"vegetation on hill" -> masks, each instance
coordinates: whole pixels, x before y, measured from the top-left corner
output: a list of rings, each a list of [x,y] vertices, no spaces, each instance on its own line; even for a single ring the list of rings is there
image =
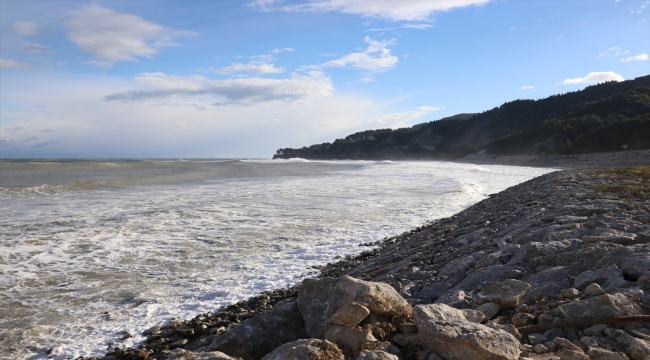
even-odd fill
[[[580,91],[551,96],[540,100],[516,100],[479,114],[452,117],[417,125],[411,128],[370,130],[356,133],[335,141],[297,149],[289,148],[279,149],[273,158],[342,159],[452,159],[482,150],[494,154],[568,154],[620,150],[622,145],[628,145],[629,149],[650,149],[650,75],[635,79],[621,82],[609,82],[588,87]]]

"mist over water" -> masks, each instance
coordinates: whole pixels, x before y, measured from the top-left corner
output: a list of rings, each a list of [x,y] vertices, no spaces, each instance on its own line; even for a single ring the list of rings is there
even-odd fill
[[[550,171],[546,169],[499,166],[482,166],[437,162],[398,162],[274,160],[168,160],[86,161],[0,161],[0,359],[45,359],[47,350],[53,348],[51,358],[62,359],[101,354],[111,341],[118,342],[125,330],[135,336],[119,344],[133,347],[142,340],[141,331],[177,318],[188,318],[271,289],[293,284],[315,272],[309,267],[334,261],[336,257],[361,252],[360,244],[395,235],[433,219],[449,216],[496,192]]]

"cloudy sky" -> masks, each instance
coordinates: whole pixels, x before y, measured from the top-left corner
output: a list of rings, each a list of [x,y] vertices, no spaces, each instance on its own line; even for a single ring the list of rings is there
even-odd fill
[[[650,1],[616,0],[535,1],[531,0],[368,0],[116,1],[0,0],[0,157],[271,157],[279,147],[299,147],[332,140],[360,130],[408,126],[464,112],[480,112],[514,99],[537,98],[580,89],[602,81],[631,79],[650,74]]]

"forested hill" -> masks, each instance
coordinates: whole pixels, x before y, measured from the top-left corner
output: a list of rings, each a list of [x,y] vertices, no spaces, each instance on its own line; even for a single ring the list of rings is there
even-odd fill
[[[273,158],[342,159],[453,159],[481,151],[494,154],[570,154],[622,150],[622,145],[627,145],[630,150],[650,149],[650,75],[621,82],[611,82],[590,86],[580,91],[551,96],[540,100],[515,100],[478,114],[465,114],[417,125],[411,128],[370,130],[356,133],[330,143],[324,143],[296,149],[289,148],[279,149]]]

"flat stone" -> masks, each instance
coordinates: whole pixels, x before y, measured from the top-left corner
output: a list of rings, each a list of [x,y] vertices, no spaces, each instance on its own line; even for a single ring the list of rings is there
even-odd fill
[[[514,315],[513,314],[512,321],[513,325],[517,327],[522,327],[532,325],[535,318],[532,314],[524,313],[518,313]]]
[[[588,336],[584,336],[580,338],[580,340],[585,346],[590,347],[597,347],[598,345],[598,344],[595,340]]]
[[[174,349],[185,346],[189,341],[186,339],[180,339],[170,344],[169,347],[170,349]]]
[[[490,285],[485,288],[476,295],[475,300],[475,305],[480,305],[489,302],[495,302],[500,304],[501,308],[505,310],[517,307],[520,300],[531,287],[531,285],[517,280],[510,279],[502,282]]]
[[[326,340],[316,339],[301,339],[299,340],[282,345],[260,359],[263,360],[301,360],[308,359],[331,360],[345,360],[344,356],[340,349],[334,344]]]
[[[560,360],[590,360],[590,357],[582,352],[582,350],[578,352],[579,351],[574,351],[566,349],[561,349],[557,354]]]
[[[579,352],[583,352],[583,350],[579,347],[573,344],[572,342],[565,338],[559,337],[557,337],[553,339],[553,343],[561,348],[575,351]]]
[[[423,323],[434,321],[448,321],[457,320],[475,322],[480,322],[485,319],[485,315],[479,311],[466,309],[462,310],[454,308],[444,304],[426,304],[422,305],[416,305],[414,308],[415,325],[418,326]]]
[[[427,349],[434,352],[444,359],[451,360],[471,359],[476,360],[517,360],[520,354],[519,343],[515,337],[505,331],[493,329],[483,325],[464,321],[431,321],[418,324],[418,335],[421,341]]]
[[[604,324],[596,324],[587,328],[583,331],[585,335],[590,336],[600,336],[602,335],[604,330],[607,329],[608,326]],[[586,346],[590,346],[592,345],[588,345]]]
[[[650,271],[645,271],[639,278],[636,283],[641,286],[648,288],[650,288]]]
[[[574,288],[566,288],[568,289],[564,289],[561,291],[561,295],[565,298],[570,299],[576,298],[580,295],[580,291],[578,289]]]
[[[609,268],[601,269],[593,271],[586,271],[576,276],[574,283],[574,287],[578,289],[583,289],[588,285],[592,283],[597,283],[603,288],[611,291],[626,283],[626,281],[623,276],[623,272],[617,268],[611,267]]]
[[[378,340],[368,330],[335,325],[329,325],[325,334],[325,339],[340,346],[344,346],[353,357],[358,357],[361,350],[360,348],[362,343],[367,342],[373,342]]]
[[[364,306],[356,302],[352,302],[342,306],[328,321],[329,324],[340,325],[344,326],[355,327],[364,319],[370,314],[370,310]]]
[[[166,358],[168,360],[238,360],[238,358],[232,357],[222,352],[205,352],[195,353],[189,350],[177,348],[170,353]]]
[[[399,360],[399,356],[380,350],[363,350],[360,354],[355,360]]]
[[[593,347],[588,349],[587,354],[590,358],[590,360],[630,360],[625,354],[611,351],[605,349]]]
[[[548,342],[548,339],[544,336],[540,334],[530,334],[529,336],[528,334],[528,339],[531,344],[531,345],[535,345],[544,343]]]
[[[501,307],[498,303],[494,302],[488,302],[479,306],[475,309],[483,313],[488,320],[491,319],[498,314],[501,308]]]
[[[641,314],[641,309],[634,299],[634,296],[623,293],[618,293],[613,295],[606,294],[581,301],[577,301],[561,305],[545,314],[562,319],[571,319],[575,320],[613,317],[633,315],[637,315]]]

